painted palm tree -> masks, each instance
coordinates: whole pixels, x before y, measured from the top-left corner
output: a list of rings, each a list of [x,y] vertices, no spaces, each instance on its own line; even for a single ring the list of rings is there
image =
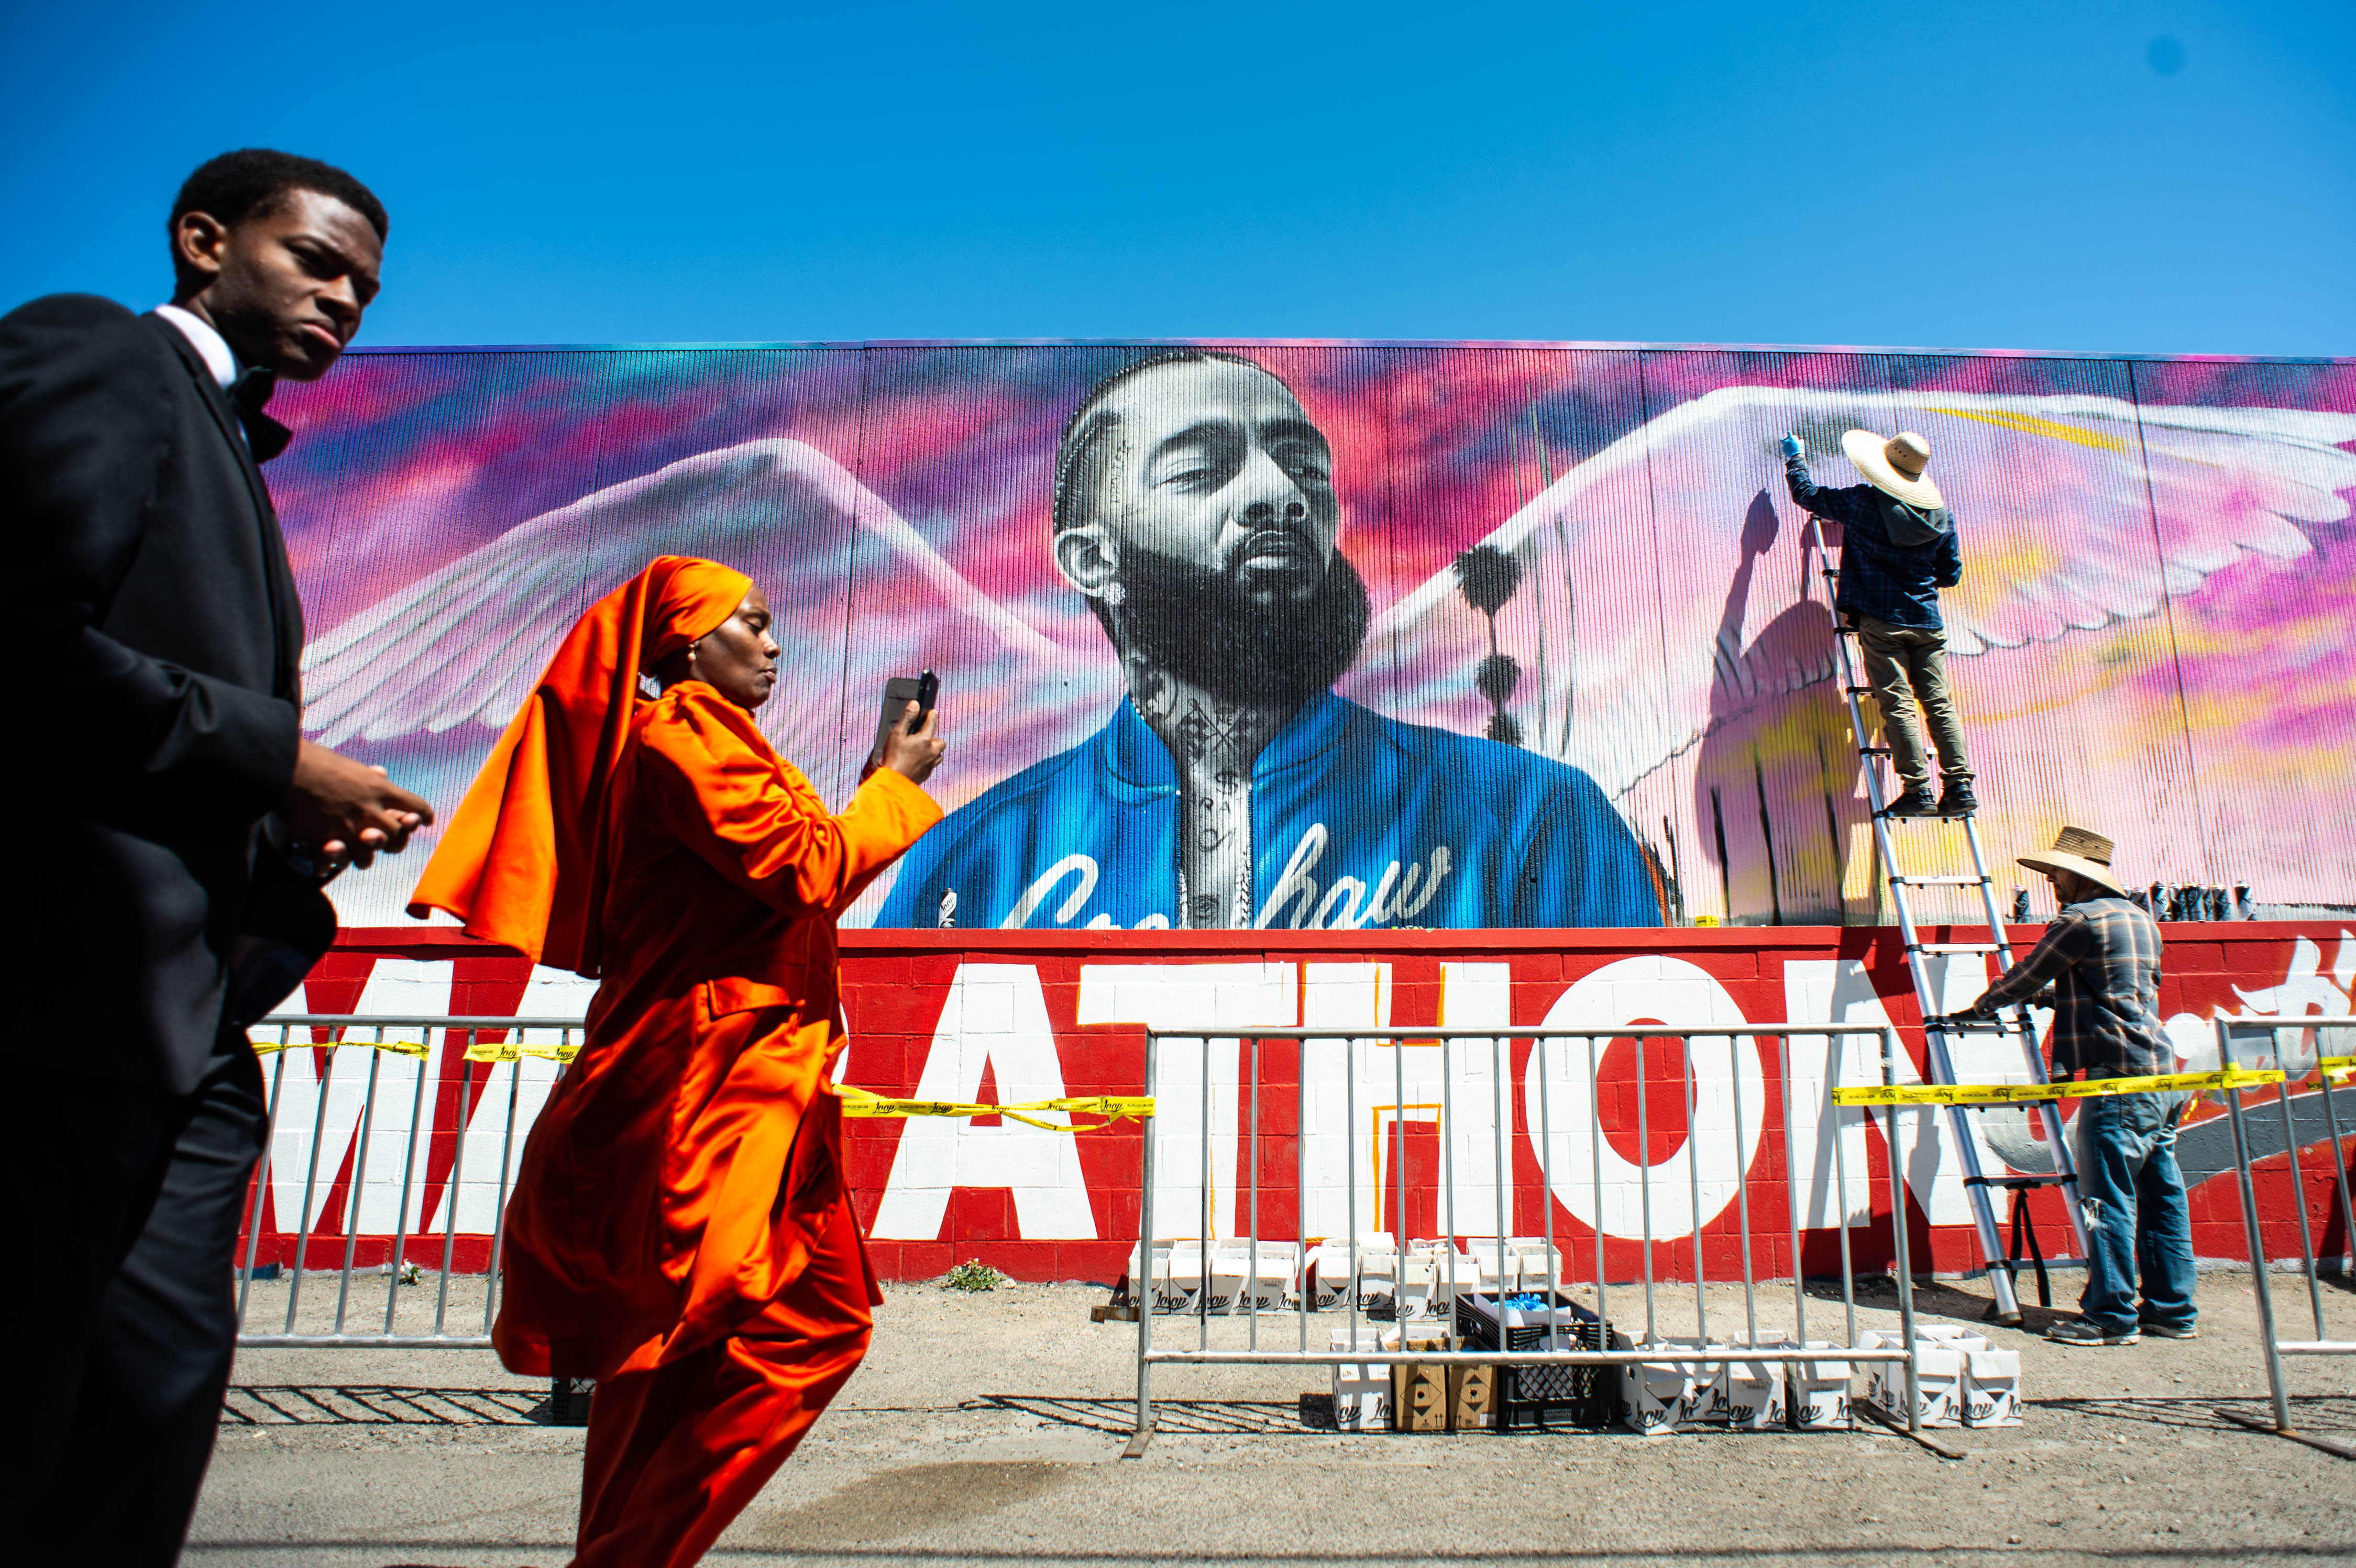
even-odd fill
[[[1519,723],[1505,711],[1521,677],[1517,661],[1499,650],[1495,616],[1517,592],[1522,573],[1521,562],[1493,545],[1485,543],[1458,554],[1452,567],[1460,592],[1467,602],[1487,618],[1490,651],[1476,668],[1475,686],[1491,705],[1494,713],[1486,732],[1491,740],[1518,747],[1524,739]]]

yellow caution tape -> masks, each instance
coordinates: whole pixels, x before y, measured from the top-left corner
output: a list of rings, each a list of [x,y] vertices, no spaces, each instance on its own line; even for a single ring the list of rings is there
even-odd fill
[[[2216,1072],[2172,1074],[2039,1084],[1920,1085],[1877,1087],[1841,1087],[1832,1090],[1833,1103],[1842,1105],[1951,1104],[1985,1104],[2106,1096],[2130,1093],[2249,1088],[2285,1082],[2286,1074],[2278,1070],[2249,1070],[2236,1068]]]
[[[573,1061],[581,1049],[575,1042],[552,1045],[535,1042],[487,1041],[476,1035],[468,1043],[465,1057],[471,1061],[514,1062],[526,1056],[552,1059],[567,1065]],[[416,1040],[346,1039],[338,1040],[317,1041],[299,1039],[280,1039],[250,1042],[256,1054],[269,1054],[291,1049],[354,1047],[390,1051],[423,1061],[431,1050],[425,1042]]]
[[[990,1104],[889,1098],[851,1085],[838,1084],[835,1089],[842,1101],[842,1115],[851,1117],[899,1117],[920,1116],[963,1117],[1000,1115],[1044,1129],[1078,1133],[1104,1130],[1123,1120],[1154,1115],[1156,1104],[1152,1096],[1066,1097],[1010,1104]],[[1046,1121],[1028,1113],[1059,1112],[1104,1116],[1108,1120],[1093,1125],[1065,1125]]]
[[[267,1054],[291,1049],[316,1047],[333,1049],[342,1045],[372,1049],[397,1053],[422,1060],[429,1054],[429,1046],[422,1041],[396,1040],[375,1040],[352,1039],[323,1041],[284,1038],[277,1040],[250,1042],[257,1054]]]
[[[2317,1065],[2318,1071],[2327,1077],[2336,1077],[2356,1072],[2356,1056],[2329,1057],[2319,1059]]]
[[[469,1042],[466,1054],[468,1061],[500,1062],[514,1062],[526,1056],[554,1060],[564,1064],[570,1064],[579,1054],[581,1044],[570,1041],[554,1045],[537,1042],[486,1041],[478,1037]]]

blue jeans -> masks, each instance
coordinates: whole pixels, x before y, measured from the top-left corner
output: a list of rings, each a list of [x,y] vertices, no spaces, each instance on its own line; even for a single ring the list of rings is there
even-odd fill
[[[2195,1325],[2194,1269],[2186,1189],[2175,1151],[2177,1126],[2189,1097],[2164,1093],[2136,1093],[2083,1101],[2077,1118],[2075,1143],[2081,1210],[2089,1248],[2087,1277],[2080,1306],[2084,1318],[2107,1332],[2126,1332],[2143,1323],[2188,1329]],[[2115,1075],[2094,1071],[2089,1078]]]

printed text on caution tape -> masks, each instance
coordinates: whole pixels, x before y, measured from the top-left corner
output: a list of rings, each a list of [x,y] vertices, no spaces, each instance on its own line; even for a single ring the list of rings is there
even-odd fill
[[[1850,1106],[1907,1104],[1986,1104],[2139,1093],[2253,1088],[2284,1082],[2286,1074],[2278,1070],[2248,1070],[2237,1068],[2216,1072],[2171,1074],[2042,1084],[1912,1085],[1879,1087],[1839,1087],[1831,1091],[1834,1104]]]
[[[469,1061],[514,1062],[527,1056],[552,1060],[569,1064],[579,1054],[580,1045],[573,1042],[559,1043],[490,1041],[477,1037],[469,1040],[464,1055]],[[257,1054],[267,1054],[297,1048],[320,1048],[356,1047],[388,1051],[422,1060],[429,1056],[430,1047],[422,1040],[390,1039],[312,1041],[295,1038],[251,1041]]]
[[[919,1116],[971,1117],[994,1115],[1010,1117],[1031,1125],[1055,1131],[1089,1132],[1103,1130],[1122,1120],[1153,1115],[1155,1100],[1151,1096],[1066,1097],[1007,1104],[989,1104],[888,1098],[849,1085],[837,1085],[844,1115],[851,1117],[898,1117]],[[1043,1120],[1035,1113],[1054,1112],[1102,1116],[1108,1120],[1093,1125],[1071,1125]]]

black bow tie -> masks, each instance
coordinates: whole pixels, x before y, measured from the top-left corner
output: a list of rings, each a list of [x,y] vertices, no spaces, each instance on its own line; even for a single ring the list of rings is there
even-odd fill
[[[266,463],[281,453],[291,441],[291,430],[266,414],[264,409],[274,389],[275,373],[259,367],[247,369],[230,384],[227,393],[245,432],[251,451],[257,463]]]

